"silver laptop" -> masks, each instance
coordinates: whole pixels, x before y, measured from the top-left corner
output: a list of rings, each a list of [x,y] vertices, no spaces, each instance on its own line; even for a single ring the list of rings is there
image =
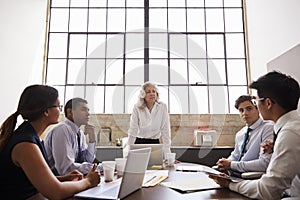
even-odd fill
[[[112,199],[110,200],[118,199],[122,199],[134,192],[142,187],[144,177],[148,163],[151,151],[151,148],[142,148],[144,149],[130,150],[129,152],[125,168],[123,175],[123,178],[114,181],[109,183],[106,183],[102,180],[100,184],[97,186],[81,192],[74,195],[75,197],[95,199]]]
[[[154,165],[163,165],[163,144],[133,144],[129,146],[129,148],[130,150],[144,148],[151,148],[151,153],[148,165],[148,169],[152,169],[150,168]]]

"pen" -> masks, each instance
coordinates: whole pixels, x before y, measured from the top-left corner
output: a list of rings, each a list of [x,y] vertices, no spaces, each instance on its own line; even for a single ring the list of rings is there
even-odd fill
[[[157,177],[155,176],[154,176],[148,180],[143,184],[146,184],[148,183]]]

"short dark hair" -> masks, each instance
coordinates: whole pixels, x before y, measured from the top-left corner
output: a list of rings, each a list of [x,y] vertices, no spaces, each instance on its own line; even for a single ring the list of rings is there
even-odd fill
[[[235,104],[236,105],[234,105],[237,110],[239,106],[239,105],[244,102],[246,101],[250,101],[257,109],[256,103],[251,100],[255,99],[255,97],[250,95],[241,95],[237,100],[236,98]]]
[[[64,108],[65,116],[67,116],[67,109],[69,108],[73,109],[74,108],[80,103],[86,103],[86,104],[88,103],[87,100],[77,97],[75,98],[73,98],[69,100],[66,104]]]
[[[272,71],[263,76],[261,76],[258,80],[251,83],[250,88],[258,90],[257,91],[257,93],[260,98],[269,98],[280,106],[288,112],[292,110],[296,110],[298,106],[300,91],[298,82],[293,78],[290,76],[277,71]]]

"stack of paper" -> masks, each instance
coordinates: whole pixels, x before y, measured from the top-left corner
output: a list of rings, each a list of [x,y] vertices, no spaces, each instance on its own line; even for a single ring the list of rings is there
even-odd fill
[[[189,172],[177,172],[177,176],[182,176],[186,178],[184,180],[165,182],[159,184],[168,187],[186,192],[193,191],[205,190],[212,189],[221,188],[221,186],[216,183],[211,179],[207,177],[199,177],[194,175],[196,174]]]
[[[168,177],[168,170],[147,170],[145,174],[144,180],[143,183],[143,187],[152,187],[156,185],[164,180]]]

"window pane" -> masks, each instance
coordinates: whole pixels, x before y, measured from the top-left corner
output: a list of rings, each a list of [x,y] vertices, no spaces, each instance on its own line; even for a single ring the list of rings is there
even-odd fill
[[[86,0],[71,0],[70,3],[70,7],[87,7],[88,5],[88,1]]]
[[[226,9],[225,12],[225,30],[228,32],[242,32],[243,30],[243,22],[242,9]]]
[[[102,84],[104,83],[104,79],[105,61],[104,59],[88,59],[86,65],[86,83],[89,84]]]
[[[55,33],[50,33],[49,38],[49,45],[48,58],[66,58],[67,54],[67,34]]]
[[[125,2],[127,1],[121,0],[115,0],[111,1],[107,1],[108,3],[108,7],[125,7]]]
[[[104,87],[102,86],[87,86],[86,89],[86,99],[88,102],[89,107],[90,109],[90,113],[94,113],[96,114],[103,113],[104,111]]]
[[[108,9],[107,12],[108,12],[107,23],[107,31],[110,32],[124,32],[125,30],[125,10],[123,9]],[[110,1],[108,2],[112,2],[114,1]]]
[[[224,3],[224,7],[242,7],[242,0],[229,0],[231,1],[225,0]]]
[[[51,6],[54,7],[69,7],[69,0],[52,0],[51,2]]]
[[[149,81],[154,82],[158,84],[164,85],[168,85],[168,60],[166,59],[150,59],[149,62]]]
[[[167,5],[167,0],[149,0],[149,7],[166,7]]]
[[[207,86],[191,86],[190,89],[190,95],[189,93],[190,99],[190,114],[197,114],[202,113],[204,114],[209,113],[208,110],[208,99]]]
[[[138,0],[127,0],[126,3],[127,3],[127,7],[144,7],[144,1]]]
[[[71,34],[70,36],[69,49],[69,57],[72,58],[85,58],[86,56],[86,37],[88,36],[84,35]]]
[[[223,13],[223,9],[206,9],[206,31],[209,32],[223,32],[224,30],[224,24]]]
[[[112,113],[116,114],[120,113],[124,113],[124,109],[123,111],[124,105],[124,99],[123,101],[124,93],[124,87],[122,86],[107,86],[105,92],[105,113]],[[123,98],[120,98],[121,97]]]
[[[87,55],[88,58],[105,58],[105,53],[106,39],[106,35],[99,35],[89,34],[88,37]]]
[[[123,83],[123,60],[121,59],[117,59],[113,60],[107,59],[106,68],[106,84],[118,84]]]
[[[130,59],[126,59],[125,68],[125,84],[128,85],[141,85],[144,81],[144,75],[143,77],[144,71],[144,60],[142,59],[136,59],[132,60]]]
[[[213,114],[224,114],[228,113],[228,97],[226,87],[222,86],[210,86],[209,89],[209,95],[210,113]]]
[[[65,103],[65,86],[53,86],[54,88],[58,90],[58,97],[60,101],[61,106],[62,105],[65,105],[66,101]]]
[[[87,30],[87,9],[70,9],[70,22],[69,31],[72,32],[86,32]]]
[[[189,83],[192,84],[207,84],[207,63],[205,59],[190,59],[189,62]]]
[[[48,59],[47,78],[47,84],[51,85],[60,84],[58,85],[65,84],[66,68],[66,60],[64,59]]]
[[[168,7],[185,7],[185,0],[168,0]]]
[[[208,62],[208,71],[209,83],[212,84],[226,84],[226,77],[225,64],[225,60],[221,59],[210,59]]]
[[[170,36],[170,57],[173,58],[186,58],[187,56],[187,52],[186,35],[178,34],[173,34],[171,35]]]
[[[187,61],[183,59],[173,59],[171,60],[170,61],[170,80],[171,84],[186,84],[188,83],[187,76]]]
[[[228,80],[228,84],[231,85],[247,85],[246,69],[246,65],[245,60],[233,60],[229,59],[228,61],[227,59]]]
[[[168,39],[167,34],[150,33],[149,38],[149,57],[152,58],[167,58],[168,56]]]
[[[127,34],[126,35],[126,58],[143,58],[144,56],[144,33],[137,34],[133,33]]]
[[[224,44],[223,35],[214,35],[210,34],[212,35],[207,35],[207,51],[208,57],[213,58],[224,58]]]
[[[68,63],[67,79],[67,83],[70,84],[80,84],[84,83],[85,71],[85,59],[70,59]]]
[[[188,7],[204,7],[204,0],[186,0],[187,6]]]
[[[140,91],[140,87],[134,86],[127,86],[129,87],[125,87],[125,113],[127,113],[131,114],[133,110],[134,104],[136,104],[138,100],[138,96]]]
[[[186,14],[185,9],[168,9],[168,28],[169,32],[186,32]]]
[[[51,9],[51,16],[50,20],[51,32],[67,32],[68,30],[68,21],[69,13],[68,9]]]
[[[226,34],[226,43],[227,57],[230,58],[244,58],[245,56],[244,38],[243,34]]]
[[[105,32],[106,30],[106,10],[104,9],[90,9],[89,12],[89,16],[88,31],[91,32]]]
[[[191,58],[206,58],[206,46],[205,35],[203,34],[204,35],[189,34],[188,37],[188,57]]]
[[[237,113],[235,114],[239,113],[237,109],[234,106],[235,102],[238,97],[242,95],[246,95],[248,94],[247,87],[248,86],[232,86],[230,87],[229,88],[229,96],[230,106],[229,104],[230,109],[230,113]]]
[[[204,10],[202,9],[187,9],[187,31],[190,32],[205,32],[205,25]]]
[[[127,32],[132,31],[144,31],[144,10],[142,9],[127,9],[126,27]]]
[[[205,6],[208,7],[223,7],[223,0],[206,0],[205,2]]]
[[[158,86],[159,100],[160,101],[161,101],[168,105],[169,100],[168,95],[168,87],[160,86]],[[168,109],[169,111],[169,108]]]
[[[124,35],[120,34],[115,34],[117,35],[107,35],[107,45],[106,52],[107,50],[106,57],[109,58],[118,58],[123,57],[124,47]]]
[[[92,7],[106,7],[106,0],[89,0],[89,6]]]
[[[84,93],[84,88],[86,87],[82,86],[67,86],[66,89],[66,97],[65,95],[66,102],[71,99],[75,97],[85,98]]]
[[[184,114],[188,113],[188,87],[186,86],[172,86],[171,85],[169,94],[170,96],[170,113],[175,114]]]
[[[153,33],[154,30],[152,29],[158,29],[160,30],[155,30],[158,31],[167,30],[167,10],[165,9],[149,9],[149,27]]]

